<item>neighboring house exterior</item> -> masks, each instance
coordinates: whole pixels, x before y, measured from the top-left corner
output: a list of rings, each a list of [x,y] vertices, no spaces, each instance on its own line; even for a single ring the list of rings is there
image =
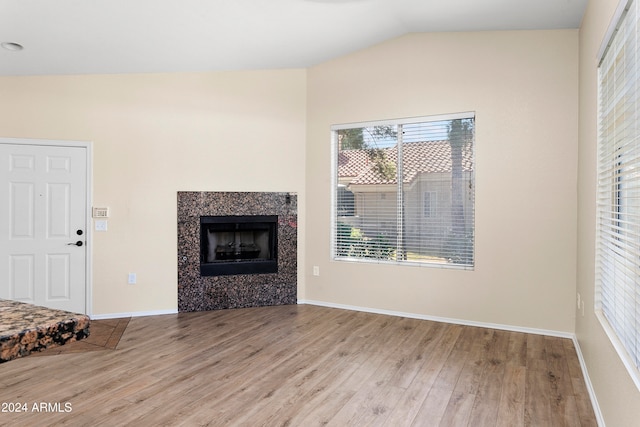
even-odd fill
[[[452,174],[451,147],[448,141],[405,142],[402,146],[404,163],[402,187],[404,194],[405,237],[414,241],[406,241],[407,247],[418,246],[425,240],[429,241],[429,247],[437,253],[428,254],[436,257],[443,247],[452,228]],[[381,234],[390,239],[397,238],[397,173],[382,174],[372,158],[369,150],[358,149],[354,150],[341,150],[338,155],[338,221],[359,229],[366,235],[373,237]],[[472,155],[471,148],[464,148],[462,159],[463,209],[464,215],[465,233],[472,233],[473,219],[473,182]],[[381,149],[386,162],[395,165],[397,161],[397,146]]]

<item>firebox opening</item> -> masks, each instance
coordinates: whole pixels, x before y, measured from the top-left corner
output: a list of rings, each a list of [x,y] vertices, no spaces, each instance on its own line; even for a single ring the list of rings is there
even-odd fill
[[[278,216],[201,216],[200,221],[200,268],[202,276],[207,276],[247,274],[277,273],[277,232]]]

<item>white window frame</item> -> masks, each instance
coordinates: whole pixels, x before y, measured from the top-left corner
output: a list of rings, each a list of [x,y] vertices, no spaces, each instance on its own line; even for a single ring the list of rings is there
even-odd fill
[[[635,384],[640,391],[640,324],[636,323],[632,330],[628,330],[629,307],[635,311],[635,317],[640,313],[640,280],[637,272],[632,276],[635,283],[635,297],[630,298],[626,290],[631,284],[628,272],[638,270],[637,254],[628,252],[628,244],[622,242],[630,231],[622,226],[621,220],[627,206],[623,191],[627,192],[632,168],[640,165],[637,160],[635,164],[628,154],[614,154],[624,148],[625,153],[629,151],[628,146],[617,138],[606,138],[603,123],[605,109],[602,85],[606,55],[618,40],[614,39],[621,29],[626,28],[624,20],[636,18],[635,37],[640,40],[640,0],[621,0],[613,17],[598,54],[598,117],[599,129],[597,157],[597,167],[598,181],[596,199],[596,249],[595,314]],[[640,141],[632,138],[628,140],[632,146],[640,148]],[[636,121],[640,114],[640,107],[636,107]],[[626,89],[621,92],[621,96],[630,96]],[[636,47],[634,54],[637,58],[640,47]],[[634,226],[640,224],[640,218],[636,218]],[[636,69],[640,63],[640,59],[636,59]],[[638,184],[631,182],[637,191]],[[640,75],[636,75],[636,81],[640,80]],[[630,339],[629,335],[637,337]],[[629,342],[635,340],[635,345]]]
[[[337,220],[336,216],[337,198],[336,190],[338,183],[338,150],[337,131],[365,127],[403,125],[427,122],[432,122],[462,119],[475,119],[476,113],[472,111],[466,112],[418,117],[371,121],[339,124],[331,126],[331,167],[332,174],[331,183],[331,227],[330,231],[331,237],[330,256],[333,261],[401,265],[456,269],[461,270],[474,270],[476,257],[475,250],[475,237],[473,237],[472,254],[473,263],[470,265],[460,265],[449,263],[415,262],[398,261],[398,260],[391,261],[376,259],[347,259],[336,256],[336,234]],[[472,172],[474,185],[475,188],[475,155],[476,145],[474,136],[474,142],[472,146],[474,169]],[[475,219],[473,222],[474,233],[475,235]]]
[[[438,201],[437,199],[438,195],[437,191],[423,191],[423,198],[422,202],[423,208],[423,218],[434,218],[437,214],[437,205]],[[427,195],[429,202],[429,208],[428,213],[425,204],[427,199]]]

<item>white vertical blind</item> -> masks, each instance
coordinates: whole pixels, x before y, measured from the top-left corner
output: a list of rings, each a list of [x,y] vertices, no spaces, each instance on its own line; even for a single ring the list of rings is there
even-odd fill
[[[333,127],[335,149],[334,153],[333,256],[340,260],[389,262],[446,266],[470,269],[474,266],[474,113],[467,113],[453,116],[374,122]]]
[[[615,335],[613,340],[634,379],[638,385],[640,362],[640,154],[638,69],[640,65],[638,35],[638,1],[629,1],[606,49],[599,68],[599,121],[597,207],[596,285],[596,308],[609,324],[605,327],[612,329]]]

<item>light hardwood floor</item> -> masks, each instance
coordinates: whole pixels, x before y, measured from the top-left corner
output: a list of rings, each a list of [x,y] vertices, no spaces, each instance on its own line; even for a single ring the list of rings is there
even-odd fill
[[[0,412],[0,425],[141,426],[316,426],[596,426],[596,422],[572,341],[565,339],[304,305],[294,305],[131,318],[116,349],[18,359],[0,365],[0,402],[26,403],[26,413]],[[37,412],[42,402],[52,412]]]

